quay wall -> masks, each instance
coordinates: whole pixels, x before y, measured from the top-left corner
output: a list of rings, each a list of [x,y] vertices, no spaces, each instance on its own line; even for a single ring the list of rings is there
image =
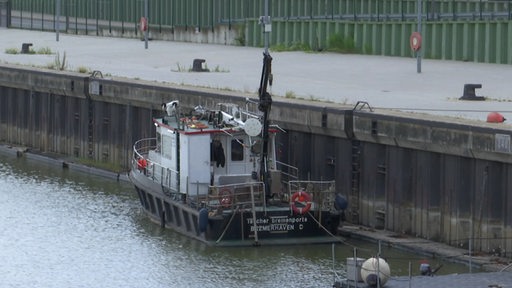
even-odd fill
[[[400,235],[412,235],[461,247],[467,247],[472,243],[472,249],[512,257],[512,206],[512,157],[510,143],[512,129],[505,124],[495,124],[420,114],[410,114],[393,111],[374,111],[369,105],[349,106],[274,97],[271,116],[275,123],[285,130],[278,138],[278,159],[299,168],[300,176],[315,179],[335,179],[338,191],[349,198],[348,222],[393,231]],[[256,95],[125,79],[109,78],[97,73],[93,75],[0,64],[0,142],[22,147],[41,153],[55,154],[72,159],[107,167],[120,173],[128,171],[132,146],[137,139],[155,137],[151,119],[160,114],[160,104],[178,99],[184,109],[191,109],[199,104],[205,107],[213,107],[220,102],[245,103],[247,98],[255,100]]]

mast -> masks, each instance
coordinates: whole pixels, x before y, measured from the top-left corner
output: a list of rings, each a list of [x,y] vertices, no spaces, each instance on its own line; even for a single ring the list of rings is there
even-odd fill
[[[264,10],[265,16],[260,17],[260,22],[263,27],[265,47],[263,55],[263,65],[259,91],[259,101],[258,108],[263,114],[262,145],[262,151],[260,159],[260,175],[265,187],[266,199],[272,198],[272,194],[270,190],[270,186],[271,179],[268,167],[268,154],[269,132],[269,120],[268,118],[271,110],[272,98],[270,94],[267,90],[268,85],[272,85],[271,80],[272,80],[271,67],[272,58],[269,53],[268,49],[269,43],[269,34],[271,30],[270,18],[268,15],[268,0],[266,0]]]

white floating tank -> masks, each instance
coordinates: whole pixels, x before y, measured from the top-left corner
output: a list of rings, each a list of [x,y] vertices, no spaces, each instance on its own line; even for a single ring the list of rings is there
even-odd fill
[[[390,277],[390,268],[387,262],[382,258],[369,258],[362,264],[361,271],[361,277],[365,284],[371,287],[375,287],[379,286],[381,287],[387,282]]]

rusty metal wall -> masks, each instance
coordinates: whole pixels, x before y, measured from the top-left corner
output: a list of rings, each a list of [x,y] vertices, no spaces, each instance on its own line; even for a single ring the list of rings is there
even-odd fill
[[[149,109],[86,99],[71,97],[49,93],[4,87],[0,87],[0,142],[26,147],[34,151],[74,156],[80,161],[87,162],[96,161],[116,170],[127,172],[132,145],[136,139],[150,137],[154,132],[149,125],[153,115],[153,111]]]
[[[360,169],[357,192],[358,198],[349,202],[349,213],[356,213],[356,218],[347,217],[350,222],[378,229],[384,229],[395,232],[399,235],[412,235],[449,244],[458,247],[469,248],[470,242],[474,251],[482,251],[512,258],[512,237],[512,206],[512,187],[510,183],[512,170],[509,164],[458,156],[366,142],[361,142],[359,151],[352,149],[353,144],[351,140],[293,131],[288,131],[281,136],[282,147],[286,150],[284,154],[292,164],[300,168],[302,176],[314,179],[329,179],[333,176],[337,183],[338,192],[348,196],[353,192],[353,161],[359,161]],[[358,153],[357,157],[351,154],[354,150]]]
[[[368,143],[363,143],[361,151],[361,169],[359,197],[359,224],[380,229],[385,229],[405,235],[412,235],[447,243],[451,245],[468,248],[471,238],[474,251],[482,251],[499,254],[503,256],[512,256],[512,252],[506,252],[512,249],[512,218],[510,214],[512,193],[510,179],[512,168],[507,164],[470,158]],[[342,164],[341,172],[348,173],[350,167]],[[339,161],[336,173],[340,173]]]

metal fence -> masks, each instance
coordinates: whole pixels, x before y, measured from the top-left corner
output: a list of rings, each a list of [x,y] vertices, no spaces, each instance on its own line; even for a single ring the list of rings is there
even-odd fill
[[[10,22],[10,14],[8,13],[10,10],[10,6],[9,8],[10,2],[6,0],[0,0],[0,27],[8,27],[8,25]]]
[[[57,2],[61,4],[61,13],[69,28],[82,29],[93,28],[99,22],[130,27],[135,27],[144,12],[144,0],[10,0],[14,17],[11,26],[32,29],[54,29],[50,22],[54,21]],[[268,0],[270,4],[269,11],[272,18],[279,20],[302,20],[363,21],[411,21],[416,19],[418,0]],[[262,13],[265,0],[147,0],[149,5],[149,19],[153,26],[209,28],[219,24],[241,23],[259,18]],[[512,16],[512,0],[421,0],[423,18],[428,21],[480,20],[510,20]]]
[[[341,35],[345,42],[354,44],[352,53],[393,56],[412,57],[408,38],[416,28],[418,2],[421,2],[423,24],[422,33],[423,39],[422,52],[425,58],[507,64],[512,64],[512,0],[270,0],[269,14],[272,18],[272,30],[270,42],[274,45],[288,47],[307,47],[320,51],[329,49],[330,36]],[[7,0],[12,11],[8,14],[8,26],[16,28],[56,31],[56,27],[69,33],[139,37],[139,19],[145,14],[144,6],[147,1],[149,29],[155,39],[252,46],[263,46],[263,36],[258,21],[266,0]],[[56,26],[57,3],[61,3],[59,22]]]

